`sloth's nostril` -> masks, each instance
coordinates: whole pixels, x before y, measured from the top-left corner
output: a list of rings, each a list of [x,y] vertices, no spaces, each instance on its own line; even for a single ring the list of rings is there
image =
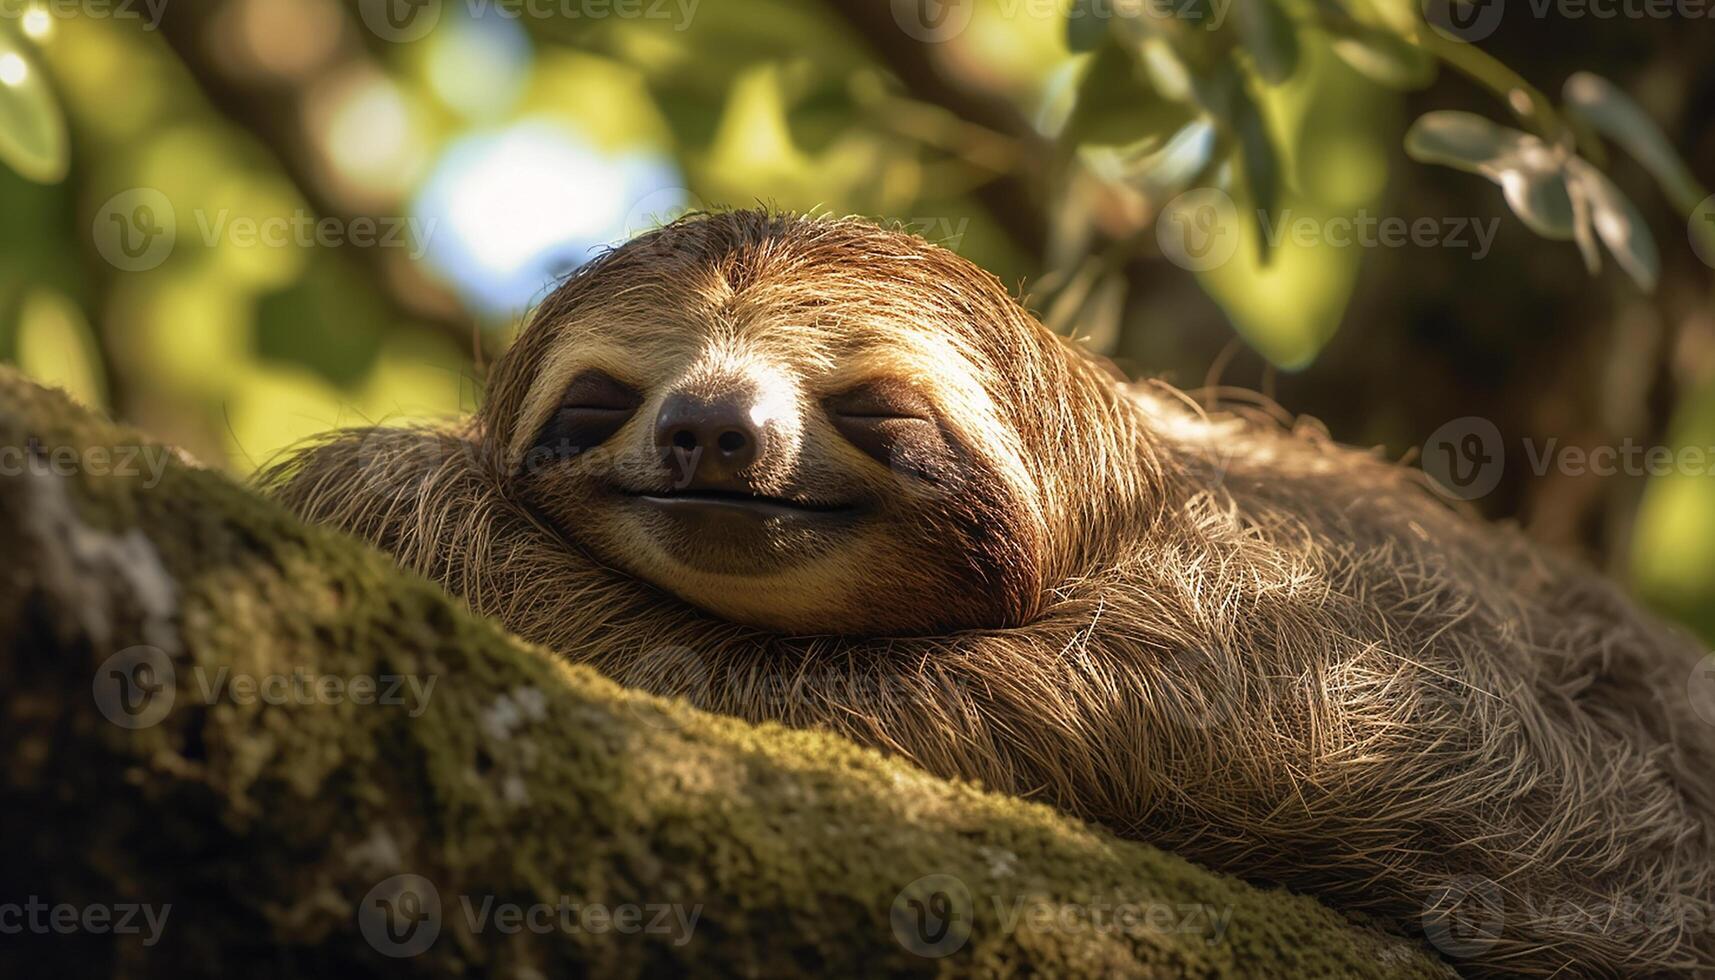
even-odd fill
[[[729,454],[735,453],[743,449],[749,441],[745,434],[736,430],[727,430],[718,435],[717,446],[721,452]]]
[[[690,451],[697,448],[698,440],[694,432],[686,429],[681,429],[673,434],[671,440],[673,445],[681,450]]]

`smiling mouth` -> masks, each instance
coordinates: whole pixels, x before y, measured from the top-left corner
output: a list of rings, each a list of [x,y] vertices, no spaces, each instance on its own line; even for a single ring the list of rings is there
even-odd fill
[[[849,514],[855,510],[854,506],[801,501],[732,491],[697,489],[689,489],[656,493],[626,491],[625,495],[663,513],[692,517],[715,517],[726,515],[737,517],[764,518],[770,517],[809,518]]]

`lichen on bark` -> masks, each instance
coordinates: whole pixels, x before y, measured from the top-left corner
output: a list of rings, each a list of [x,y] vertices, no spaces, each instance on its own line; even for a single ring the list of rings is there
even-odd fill
[[[54,973],[295,975],[334,970],[513,976],[1003,974],[1193,977],[1433,977],[1450,971],[1409,942],[1353,924],[1308,898],[1255,887],[1024,802],[944,781],[824,734],[742,724],[632,691],[512,638],[355,540],[304,525],[226,476],[163,456],[164,449],[0,368],[0,512],[0,745],[4,746],[0,905],[17,904],[20,931],[0,938],[0,969],[12,976],[25,961]],[[121,934],[112,928],[127,907],[152,910],[159,927]],[[91,925],[90,908],[108,909],[109,926]]]

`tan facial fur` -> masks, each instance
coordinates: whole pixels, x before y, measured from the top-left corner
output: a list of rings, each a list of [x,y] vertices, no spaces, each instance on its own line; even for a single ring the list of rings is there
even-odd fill
[[[501,380],[520,389],[515,417],[494,417],[520,497],[551,525],[602,560],[726,619],[788,632],[901,634],[1026,622],[1039,600],[1047,494],[1025,460],[1037,451],[1015,423],[1023,408],[983,381],[999,373],[996,325],[948,297],[938,261],[918,246],[864,256],[912,275],[885,293],[841,267],[840,257],[710,240],[711,228],[692,226],[664,233],[638,256],[616,256],[601,277],[567,287],[540,312],[527,337],[535,361],[509,360],[527,370]],[[738,395],[759,436],[759,457],[742,471],[743,491],[831,510],[776,519],[696,525],[665,518],[637,497],[685,488],[705,451],[660,448],[656,423],[670,398]],[[908,448],[881,460],[863,452],[840,433],[828,402],[867,385],[904,386],[942,440],[932,460],[913,460]],[[540,442],[571,381],[597,370],[635,391],[640,399],[630,419],[598,446],[575,455]]]

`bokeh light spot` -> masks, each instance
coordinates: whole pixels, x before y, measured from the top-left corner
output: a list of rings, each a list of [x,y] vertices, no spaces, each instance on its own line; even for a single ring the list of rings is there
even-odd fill
[[[22,84],[29,76],[29,69],[22,57],[15,53],[0,54],[0,83],[14,87]]]
[[[309,118],[312,135],[347,196],[355,205],[392,201],[404,194],[427,160],[427,143],[412,102],[396,82],[376,70],[357,70],[330,80],[311,92]]]
[[[429,86],[439,100],[461,114],[473,118],[493,117],[513,107],[521,96],[530,77],[533,59],[529,37],[517,21],[493,15],[452,20],[427,38],[426,73]]]
[[[21,19],[21,27],[26,36],[37,41],[46,40],[53,32],[53,20],[48,11],[39,6],[33,6],[24,13]]]
[[[501,131],[475,135],[453,144],[435,167],[413,210],[429,242],[427,257],[433,268],[482,311],[494,315],[520,314],[560,276],[591,258],[599,247],[624,239],[635,202],[678,186],[678,172],[666,158],[644,153],[609,154],[600,152],[569,127],[545,120],[528,120]]]

